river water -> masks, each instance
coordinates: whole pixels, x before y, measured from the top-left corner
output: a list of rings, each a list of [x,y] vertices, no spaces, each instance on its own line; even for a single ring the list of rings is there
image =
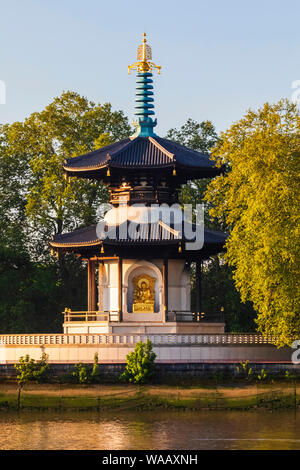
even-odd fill
[[[0,450],[92,450],[139,450],[184,449],[191,450],[214,449],[262,449],[267,450],[300,449],[300,412],[288,411],[252,411],[242,412],[238,411],[160,412],[120,412],[116,411],[104,414],[93,412],[63,412],[59,413],[22,411],[22,413],[0,412]]]

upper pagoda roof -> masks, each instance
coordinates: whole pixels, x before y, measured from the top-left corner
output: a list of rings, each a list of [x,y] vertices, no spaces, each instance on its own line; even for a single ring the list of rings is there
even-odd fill
[[[215,166],[214,162],[210,160],[209,155],[190,149],[177,143],[161,137],[147,137],[131,137],[110,145],[77,157],[66,159],[64,166],[64,170],[71,176],[80,176],[88,178],[100,178],[106,174],[107,168],[135,170],[142,169],[146,170],[170,168],[177,170],[178,169],[181,174],[188,173],[189,179],[205,177],[212,177],[221,173],[222,169]]]
[[[102,180],[109,183],[113,180],[107,180],[105,176],[124,176],[124,172],[152,172],[167,175],[179,176],[174,182],[178,185],[184,183],[188,180],[216,176],[223,172],[223,168],[218,168],[208,155],[188,148],[170,140],[157,136],[153,130],[157,123],[157,119],[153,120],[154,108],[152,70],[157,70],[160,74],[161,67],[152,62],[152,51],[146,40],[146,36],[144,32],[142,43],[137,50],[137,61],[128,68],[130,74],[130,70],[137,70],[135,107],[137,120],[133,123],[137,131],[132,136],[110,145],[79,156],[67,159],[64,163],[64,169],[67,175]]]

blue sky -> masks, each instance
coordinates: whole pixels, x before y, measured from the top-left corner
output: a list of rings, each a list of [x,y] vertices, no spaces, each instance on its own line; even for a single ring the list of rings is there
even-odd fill
[[[74,90],[97,102],[111,102],[114,109],[122,109],[131,121],[134,117],[135,77],[127,75],[127,66],[135,61],[137,48],[145,31],[152,49],[154,62],[162,66],[162,74],[155,77],[155,109],[158,122],[156,132],[163,136],[170,127],[178,127],[190,117],[198,121],[209,119],[214,123],[218,131],[224,130],[241,117],[248,108],[258,109],[265,101],[274,102],[283,97],[291,98],[293,80],[300,80],[300,0],[252,0],[248,2],[240,0],[150,0],[146,1],[94,0],[0,0],[0,79],[6,83],[6,104],[0,104],[0,123],[22,120],[33,112],[41,110],[55,97],[65,90]]]

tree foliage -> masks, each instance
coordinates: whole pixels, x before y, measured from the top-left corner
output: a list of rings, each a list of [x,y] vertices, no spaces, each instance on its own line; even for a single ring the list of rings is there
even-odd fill
[[[81,363],[75,364],[72,373],[72,375],[79,384],[91,383],[99,381],[100,375],[100,373],[98,361],[98,353],[96,353],[95,352],[93,365],[92,370],[91,368],[86,366]]]
[[[202,311],[207,315],[212,315],[217,314],[222,310],[225,316],[225,331],[234,333],[247,332],[255,332],[256,326],[254,319],[256,315],[251,302],[242,303],[240,295],[238,291],[235,287],[233,278],[232,267],[225,263],[224,256],[221,252],[219,255],[212,256],[202,264],[201,285],[201,303]],[[192,271],[192,308],[194,312],[196,307],[195,298],[196,282],[195,275],[195,271]]]
[[[17,380],[19,385],[23,386],[26,382],[31,381],[35,381],[40,382],[44,380],[49,370],[48,358],[47,354],[43,353],[40,360],[36,361],[27,354],[24,358],[22,355],[19,359],[19,362],[14,365],[14,366],[18,373],[17,376]]]
[[[65,263],[63,277],[59,265],[56,261],[42,262],[33,262],[26,251],[17,252],[0,244],[0,324],[2,333],[47,333],[60,331],[62,327],[62,312],[66,306],[75,309],[84,309],[86,300],[86,271],[79,260],[69,255]]]
[[[227,242],[226,260],[234,269],[234,281],[243,301],[251,301],[258,313],[257,322],[258,329],[261,333],[275,336],[278,346],[290,344],[292,339],[300,335],[300,290],[299,227],[300,211],[299,207],[300,133],[300,116],[296,106],[284,99],[273,105],[267,103],[256,112],[251,110],[238,122],[231,126],[221,137],[213,152],[213,157],[218,165],[227,164],[230,171],[212,181],[208,187],[206,198],[212,204],[211,215],[230,227],[230,236]]]
[[[49,371],[48,356],[46,353],[43,353],[39,361],[36,361],[27,354],[26,357],[22,356],[19,358],[19,362],[14,365],[14,366],[17,371],[18,393],[18,399],[17,406],[19,410],[20,405],[21,393],[22,389],[25,384],[30,381],[40,382],[44,381]]]
[[[140,384],[144,383],[153,375],[154,371],[156,354],[152,350],[152,345],[151,340],[147,339],[146,343],[140,342],[137,343],[134,350],[128,354],[126,358],[127,360],[125,371],[121,374],[120,379],[126,381],[133,383]]]
[[[218,136],[214,126],[211,121],[203,121],[199,123],[190,118],[178,129],[172,128],[166,133],[166,138],[172,140],[188,147],[206,154],[210,152],[211,148],[215,145],[218,139]]]
[[[22,122],[0,125],[0,319],[1,331],[5,333],[46,332],[58,331],[62,324],[61,312],[66,307],[81,309],[86,308],[86,273],[81,261],[69,254],[57,260],[51,257],[49,243],[52,234],[70,231],[80,227],[96,223],[96,211],[99,204],[107,200],[107,188],[97,182],[74,178],[69,182],[65,180],[63,173],[63,164],[65,159],[80,155],[126,137],[130,134],[130,126],[122,111],[113,111],[110,103],[96,104],[75,92],[67,91],[55,99],[42,111],[33,113]]]
[[[39,247],[41,254],[51,235],[94,223],[98,204],[107,200],[107,188],[96,182],[75,178],[67,182],[64,177],[63,166],[65,159],[86,153],[126,137],[130,134],[130,126],[122,111],[112,111],[110,103],[96,104],[74,92],[69,91],[56,98],[42,112],[35,112],[23,121],[3,126],[0,130],[0,158],[1,168],[0,179],[2,206],[7,222],[24,222],[27,228],[27,235],[31,246]]]
[[[190,118],[178,129],[172,128],[167,133],[166,138],[167,138],[187,147],[208,155],[212,147],[214,147],[218,139],[218,136],[215,128],[211,121],[203,121],[199,123]],[[194,208],[196,205],[204,202],[204,193],[210,181],[210,178],[204,178],[189,182],[185,185],[182,186],[180,194],[180,202],[183,204],[192,204]],[[205,226],[211,226],[213,223],[208,215],[207,209],[205,212]]]
[[[208,314],[215,314],[224,308],[226,323],[226,331],[244,332],[253,331],[255,327],[254,319],[255,313],[250,302],[242,304],[239,293],[235,288],[232,276],[232,268],[224,263],[224,259],[222,254],[212,257],[203,264],[201,286],[201,299],[202,311]],[[198,123],[189,118],[187,122],[178,129],[170,129],[167,134],[168,138],[175,140],[179,143],[195,150],[208,154],[217,143],[219,138],[213,124],[209,121],[205,121]],[[228,226],[224,220],[211,217],[208,210],[213,206],[210,201],[205,200],[205,192],[212,178],[205,178],[190,182],[182,186],[180,194],[180,202],[183,204],[191,204],[194,208],[196,204],[205,203],[205,210],[204,217],[205,227],[223,231],[228,231]],[[195,308],[195,294],[196,286],[195,271],[192,266],[192,309]]]

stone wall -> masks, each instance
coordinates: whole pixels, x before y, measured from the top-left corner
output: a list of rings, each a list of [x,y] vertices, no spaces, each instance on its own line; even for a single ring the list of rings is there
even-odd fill
[[[160,363],[156,363],[154,381],[165,381],[177,378],[205,378],[212,377],[219,378],[233,377],[236,373],[237,363]],[[277,374],[284,375],[287,370],[292,374],[300,375],[300,370],[299,366],[284,362],[280,363],[248,363],[255,373],[260,372],[262,368],[266,370],[271,374]],[[100,361],[99,365],[103,381],[116,381],[125,368],[125,364],[102,364]],[[57,378],[70,375],[72,372],[74,364],[54,364],[52,363],[50,367],[50,377]],[[16,371],[13,364],[0,364],[0,380],[16,378]]]
[[[126,362],[126,357],[134,348],[136,343],[140,341],[144,342],[148,339],[152,342],[154,351],[157,355],[156,362],[164,364],[183,364],[236,363],[247,360],[254,363],[292,363],[292,357],[293,349],[287,347],[279,349],[272,343],[272,339],[254,334],[197,334],[193,335],[183,334],[133,334],[129,335],[115,334],[108,335],[102,334],[78,334],[74,335],[54,334],[47,335],[0,335],[0,364],[12,364],[18,362],[20,356],[28,355],[37,360],[45,352],[49,358],[49,363],[57,364],[92,363],[96,352],[101,363],[108,364],[121,364]]]

